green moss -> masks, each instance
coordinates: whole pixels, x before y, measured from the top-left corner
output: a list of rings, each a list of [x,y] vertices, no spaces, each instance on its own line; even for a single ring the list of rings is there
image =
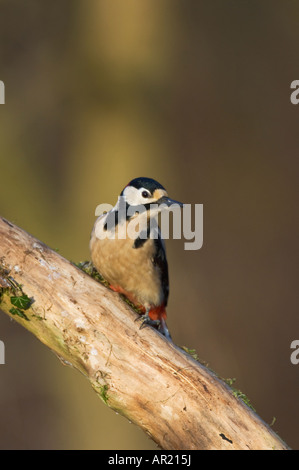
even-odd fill
[[[198,362],[202,362],[199,359],[199,358],[198,354],[197,354],[195,349],[190,349],[185,346],[183,346],[182,349],[194,359]]]
[[[137,313],[140,314],[144,313],[144,310],[140,307],[137,306],[130,301],[124,294],[120,294],[121,298]]]
[[[109,387],[106,383],[105,385],[101,386],[98,387],[98,391],[97,391],[100,397],[105,404],[109,403],[108,402],[108,394],[107,394]]]
[[[83,271],[94,279],[103,284],[107,286],[109,286],[109,284],[103,277],[96,269],[91,262],[85,261],[83,262],[79,262],[77,263],[73,262],[73,264],[81,270]]]
[[[6,288],[0,287],[0,304],[2,301],[3,296],[7,290]]]
[[[232,392],[232,393],[236,398],[240,399],[250,408],[254,411],[256,411],[255,409],[250,402],[249,398],[240,390],[232,386],[235,383],[236,379],[237,378],[232,378],[224,379],[222,378],[223,381],[231,388]]]
[[[252,405],[248,397],[242,392],[238,389],[237,389],[232,385],[236,382],[236,378],[231,378],[225,379],[221,377],[214,371],[208,366],[208,364],[203,361],[199,360],[198,354],[197,354],[195,349],[190,349],[184,346],[181,348],[194,359],[198,362],[206,367],[212,372],[221,380],[227,384],[230,388],[234,397],[241,400],[251,409],[255,412],[256,411],[254,407]]]
[[[271,423],[270,422],[270,427],[273,427],[276,422],[276,417],[274,416]]]

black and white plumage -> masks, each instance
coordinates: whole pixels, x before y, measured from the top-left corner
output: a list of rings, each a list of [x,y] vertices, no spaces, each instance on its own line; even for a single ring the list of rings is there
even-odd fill
[[[175,203],[183,205],[169,198],[165,189],[162,185],[153,179],[141,177],[133,180],[124,188],[114,208],[106,214],[102,214],[96,221],[91,235],[90,246],[92,262],[95,267],[109,283],[112,289],[123,294],[136,305],[143,308],[145,313],[142,317],[146,323],[156,325],[165,336],[170,337],[166,324],[166,308],[168,300],[169,288],[168,266],[164,242],[161,236],[157,221],[157,216],[159,212]],[[131,222],[140,229],[129,233],[123,231],[128,229]]]

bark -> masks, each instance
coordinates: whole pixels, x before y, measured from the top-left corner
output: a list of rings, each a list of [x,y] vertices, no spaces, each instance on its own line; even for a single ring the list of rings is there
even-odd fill
[[[140,323],[135,321],[138,316],[120,296],[98,282],[44,244],[10,222],[0,217],[0,265],[1,309],[21,324],[60,357],[66,363],[81,371],[89,380],[92,386],[109,407],[125,416],[144,430],[162,449],[173,450],[208,449],[288,449],[287,445],[249,408],[240,400],[234,396],[231,389],[213,373],[151,327],[140,328]]]

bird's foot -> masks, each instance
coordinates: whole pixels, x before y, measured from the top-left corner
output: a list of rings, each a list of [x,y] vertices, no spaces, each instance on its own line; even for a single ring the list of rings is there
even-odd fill
[[[144,314],[138,317],[135,321],[141,321],[140,329],[144,328],[147,325],[155,327],[169,340],[172,340],[171,336],[168,329],[165,319],[162,316],[161,319],[151,319],[149,315],[150,309],[148,309]]]
[[[145,314],[139,316],[136,320],[137,321],[141,321],[140,329],[144,328],[147,325],[158,327],[159,327],[160,323],[160,320],[154,320],[150,318],[149,313],[150,309],[146,310]]]

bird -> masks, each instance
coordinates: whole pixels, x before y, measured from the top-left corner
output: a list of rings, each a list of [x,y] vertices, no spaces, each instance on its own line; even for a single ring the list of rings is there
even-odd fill
[[[142,327],[148,324],[154,327],[171,341],[171,337],[166,322],[166,310],[169,294],[169,282],[168,265],[165,245],[158,222],[158,214],[176,204],[182,208],[182,203],[169,198],[166,189],[154,179],[146,177],[137,177],[130,181],[121,192],[116,205],[109,211],[100,215],[95,221],[90,238],[90,250],[92,264],[105,280],[109,283],[109,287],[114,291],[122,294],[137,307],[139,307],[141,312]],[[134,225],[130,232],[130,236],[128,236],[130,225]]]

